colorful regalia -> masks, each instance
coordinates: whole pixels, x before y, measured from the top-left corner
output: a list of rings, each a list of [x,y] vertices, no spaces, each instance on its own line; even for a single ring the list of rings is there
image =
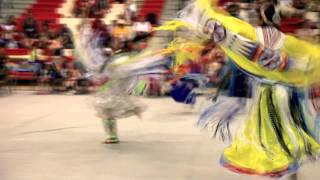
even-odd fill
[[[213,129],[213,135],[221,134],[222,138],[232,140],[231,145],[225,149],[221,158],[221,164],[234,172],[276,177],[295,172],[303,162],[309,159],[317,159],[320,152],[320,145],[318,141],[319,133],[319,120],[316,120],[318,115],[312,103],[309,90],[315,83],[319,82],[320,72],[320,47],[306,42],[289,35],[284,34],[274,27],[266,26],[254,28],[249,24],[239,19],[221,13],[215,8],[211,8],[210,0],[197,0],[180,12],[178,19],[165,23],[159,30],[182,30],[193,32],[195,41],[213,41],[219,45],[237,68],[253,79],[252,99],[217,97],[216,101],[203,112],[198,122],[198,126]],[[250,109],[247,115],[243,117],[244,121],[243,127],[237,131],[236,135],[232,138],[229,128],[230,123],[243,111],[246,103],[250,103]],[[191,41],[190,37],[183,37]],[[274,16],[274,21],[279,17]]]
[[[163,53],[159,52],[146,51],[138,55],[134,52],[116,54],[112,56],[108,55],[99,45],[100,34],[94,33],[85,23],[80,38],[80,44],[78,48],[80,54],[82,58],[82,62],[86,65],[87,75],[90,79],[98,84],[102,84],[93,99],[93,105],[97,111],[99,117],[103,120],[103,124],[107,134],[109,136],[104,143],[118,143],[116,119],[129,117],[134,115],[138,115],[143,111],[144,106],[137,102],[137,100],[129,96],[129,94],[138,93],[143,85],[139,80],[140,77],[156,74],[164,74],[169,70],[166,66],[167,62]]]

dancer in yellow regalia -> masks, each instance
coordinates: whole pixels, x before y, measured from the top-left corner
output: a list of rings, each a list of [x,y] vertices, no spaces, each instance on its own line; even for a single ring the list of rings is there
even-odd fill
[[[249,174],[278,177],[291,173],[295,173],[300,166],[305,160],[317,158],[320,152],[320,146],[316,138],[319,132],[315,131],[319,122],[315,121],[315,115],[308,96],[310,87],[319,81],[320,73],[320,47],[303,41],[279,31],[280,18],[277,7],[271,3],[267,3],[261,6],[259,10],[261,18],[261,24],[256,28],[241,20],[218,12],[216,8],[212,8],[209,0],[197,0],[185,8],[180,14],[179,18],[164,25],[160,30],[187,29],[197,34],[195,38],[212,41],[219,45],[240,70],[253,79],[254,83],[250,111],[246,117],[244,127],[239,129],[230,146],[226,148],[221,158],[221,162],[223,166],[235,172]],[[229,106],[227,113],[222,106],[226,100],[218,97],[217,101],[205,110],[197,123],[202,127],[208,127],[213,129],[215,134],[230,134],[229,125],[243,106],[236,101]]]

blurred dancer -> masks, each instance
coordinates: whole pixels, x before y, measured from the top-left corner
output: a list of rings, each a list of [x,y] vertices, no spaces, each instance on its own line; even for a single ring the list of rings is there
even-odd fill
[[[153,52],[150,52],[150,58],[148,53],[139,56],[139,61],[131,60],[136,53],[125,52],[112,54],[105,52],[105,50],[99,46],[99,39],[101,34],[93,32],[90,25],[85,22],[82,25],[80,33],[80,43],[78,51],[81,56],[82,63],[86,66],[87,72],[86,76],[100,86],[99,90],[95,93],[92,104],[96,110],[98,115],[101,119],[107,136],[104,142],[105,144],[114,143],[119,143],[119,140],[117,130],[117,120],[134,116],[139,117],[144,107],[129,95],[137,84],[137,80],[139,76],[146,76],[152,74],[159,74],[167,72],[167,69],[161,67],[167,62],[163,60],[163,56],[159,54],[154,57]]]
[[[316,138],[314,117],[309,112],[310,108],[307,90],[311,86],[319,81],[320,57],[315,51],[319,51],[319,47],[284,34],[278,30],[280,23],[279,9],[272,3],[264,3],[259,10],[261,21],[260,26],[254,28],[249,24],[236,18],[223,14],[216,10],[216,7],[212,8],[209,0],[197,0],[185,8],[180,14],[180,19],[166,23],[168,30],[180,27],[188,28],[189,32],[195,32],[198,36],[193,36],[195,42],[205,39],[210,39],[221,47],[229,58],[233,61],[237,68],[254,79],[254,92],[250,110],[245,116],[246,121],[243,127],[239,129],[230,146],[226,148],[221,158],[221,164],[228,169],[238,173],[251,174],[273,177],[279,177],[296,172],[304,161],[310,159],[316,159],[320,153],[320,145]],[[227,136],[231,140],[229,125],[238,113],[245,108],[237,99],[218,97],[217,101],[202,114],[198,122],[201,127],[207,127],[213,130],[213,135],[220,134],[224,140]],[[184,39],[192,41],[188,36]],[[295,180],[296,175],[290,177]],[[199,33],[201,27],[203,34]]]
[[[251,112],[250,119],[243,132],[245,137],[234,139],[232,145],[226,149],[221,160],[223,165],[232,171],[250,174],[259,174],[269,176],[278,177],[288,173],[294,173],[289,177],[294,180],[298,178],[296,172],[300,165],[302,160],[306,157],[316,157],[319,152],[320,145],[312,137],[313,135],[306,125],[305,115],[301,110],[302,106],[299,101],[305,98],[301,89],[297,88],[288,87],[284,85],[279,85],[263,80],[258,82],[256,88],[257,90],[256,94],[259,98],[254,100],[257,108]],[[261,22],[259,27],[256,27],[257,38],[262,48],[268,48],[265,50],[256,50],[255,55],[259,56],[257,51],[262,51],[261,57],[258,61],[259,65],[269,71],[284,71],[288,66],[288,59],[279,55],[273,54],[273,51],[278,52],[282,48],[282,44],[284,40],[284,35],[278,29],[280,25],[280,18],[277,7],[271,3],[266,3],[261,6],[259,10]],[[273,164],[274,160],[268,161],[262,157],[266,153],[263,149],[274,153],[273,157],[279,164]],[[250,160],[240,159],[241,153],[246,153],[250,157],[255,157],[258,159]],[[285,131],[283,128],[288,119],[292,119],[296,126],[287,125]],[[221,29],[215,29],[217,40],[223,36]],[[248,128],[252,130],[257,127],[257,134],[247,132]],[[287,131],[293,131],[295,135],[290,140],[286,139],[291,136]],[[293,147],[296,142],[300,143],[300,147]],[[262,135],[265,133],[274,133],[274,136],[266,135]],[[257,118],[258,126],[254,128],[254,124]],[[276,104],[283,100],[282,105]],[[289,104],[285,105],[284,102],[287,100]],[[243,141],[252,141],[252,143],[247,143]],[[251,138],[256,136],[258,139]],[[260,144],[257,148],[256,143]],[[303,140],[304,143],[298,142]],[[288,111],[288,114],[284,114]]]
[[[137,106],[135,102],[128,97],[127,89],[128,91],[128,85],[127,81],[131,81],[128,79],[121,80],[113,77],[113,79],[105,84],[99,91],[95,96],[96,97],[95,104],[96,110],[98,111],[98,115],[102,120],[102,121],[107,137],[104,143],[108,144],[111,143],[119,143],[118,133],[117,128],[117,119],[129,117],[135,115],[139,117],[142,110],[141,107]]]

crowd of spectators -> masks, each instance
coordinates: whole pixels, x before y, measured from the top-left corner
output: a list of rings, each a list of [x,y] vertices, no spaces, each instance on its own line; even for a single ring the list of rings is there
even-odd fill
[[[88,84],[83,76],[84,72],[83,68],[72,58],[66,56],[66,49],[73,49],[74,45],[71,32],[65,24],[60,28],[52,27],[49,21],[38,22],[33,18],[32,13],[28,15],[21,25],[17,24],[14,17],[9,17],[6,22],[1,24],[0,33],[0,47],[10,48],[25,48],[39,51],[46,57],[52,56],[54,57],[50,63],[42,63],[38,71],[41,83],[49,82],[56,85],[60,84],[65,89],[78,89],[79,85]],[[131,0],[124,1],[94,0],[76,0],[73,12],[75,17],[84,18],[90,25],[90,31],[93,31],[99,38],[99,46],[108,50],[112,54],[120,52],[137,51],[144,49],[147,45],[147,40],[151,36],[154,23],[147,18],[142,16],[138,16],[137,9],[137,5]],[[319,42],[319,13],[320,9],[318,0],[285,0],[279,2],[280,11],[284,22],[294,20],[294,31],[289,31],[302,38]],[[222,51],[209,44],[197,61],[188,61],[179,68],[180,74],[193,73],[201,73],[208,74],[211,84],[219,83],[220,72],[224,64],[223,60],[224,58]],[[254,25],[257,23],[258,13],[256,10],[264,0],[240,0],[236,1],[226,1],[223,5],[232,15],[249,22]],[[114,20],[110,24],[106,24],[103,18],[108,12],[113,3],[122,3],[124,6],[123,12]],[[0,69],[6,64],[6,58],[3,48],[0,48]],[[83,25],[88,23],[83,23],[79,27],[79,31],[85,30]],[[150,83],[156,84],[156,81],[150,79]],[[2,75],[4,71],[0,70],[0,78]],[[39,56],[33,60],[40,60]],[[234,11],[239,13],[232,14]]]
[[[8,74],[8,70],[12,71],[24,69],[23,71],[31,71],[35,73],[36,78],[30,78],[27,80],[35,80],[42,85],[47,84],[66,90],[72,89],[73,90],[85,87],[88,83],[84,76],[85,72],[84,68],[78,62],[73,52],[74,47],[73,36],[67,25],[56,26],[52,26],[53,22],[47,21],[39,22],[29,13],[20,25],[12,15],[5,22],[0,25],[0,75],[2,80]],[[143,49],[146,45],[152,31],[152,25],[143,17],[138,17],[136,4],[132,1],[113,1],[112,3],[123,3],[124,7],[123,11],[117,19],[113,20],[111,24],[106,24],[102,17],[106,14],[111,6],[111,1],[105,0],[78,0],[75,5],[74,16],[85,19],[84,21],[90,22],[90,31],[93,31],[99,38],[99,46],[108,50],[111,54],[129,51],[137,51]],[[23,61],[9,62],[8,58],[5,54],[5,49],[14,49],[16,48],[27,49],[29,54],[28,61]],[[81,31],[85,23],[81,23],[78,30]],[[97,14],[92,14],[93,11]]]
[[[39,75],[38,82],[40,86],[53,87],[48,90],[51,91],[67,91],[71,90],[75,93],[85,93],[88,91],[89,81],[85,76],[84,72],[85,72],[82,66],[79,62],[74,60],[70,58],[56,56],[50,63],[43,63],[41,68],[39,68],[38,75]],[[44,89],[42,88],[40,92],[46,92],[47,94],[48,88]]]
[[[39,49],[51,49],[54,54],[61,56],[60,49],[73,49],[74,45],[71,32],[65,24],[58,28],[52,25],[53,23],[48,20],[41,22],[37,21],[30,12],[22,22],[23,23],[18,24],[14,16],[8,17],[6,21],[0,24],[0,46],[7,48],[25,48],[30,49],[34,48]],[[136,4],[133,1],[129,0],[127,1],[118,1],[125,4],[124,12],[120,14],[117,19],[113,20],[112,24],[108,25],[100,18],[104,16],[89,16],[90,13],[84,16],[78,16],[81,17],[94,17],[92,21],[92,29],[100,33],[101,39],[101,43],[106,47],[110,47],[118,49],[124,46],[120,44],[136,38],[142,38],[151,33],[152,27],[150,22],[146,21],[144,17],[138,17]],[[92,10],[95,12],[100,13],[103,15],[107,13],[106,9],[110,7],[112,1],[104,0],[77,0],[75,6],[79,10],[74,11],[76,17],[81,8],[86,10],[90,10],[90,7],[95,7],[102,10],[104,12],[99,12],[99,10]]]
[[[152,33],[152,25],[145,17],[137,15],[137,7],[135,3],[130,0],[125,1],[119,1],[113,3],[123,3],[124,7],[120,15],[109,24],[105,23],[104,19],[100,18],[85,19],[83,23],[79,27],[79,31],[92,31],[99,36],[99,46],[103,48],[109,48],[112,52],[125,51],[130,51],[134,49],[138,46],[145,46],[148,39]],[[89,20],[91,24],[90,29],[85,29],[86,25]]]
[[[307,40],[313,42],[320,43],[320,18],[320,0],[274,0],[272,1],[278,5],[282,21],[280,29],[286,33],[294,34],[299,37]],[[239,11],[239,14],[236,15],[237,17],[246,21],[254,25],[258,24],[259,18],[259,14],[258,10],[262,3],[267,2],[271,2],[264,0],[239,0],[237,1],[225,1],[224,6],[229,10],[234,11]]]
[[[58,49],[67,48],[65,49],[70,49],[74,48],[72,40],[72,36],[71,32],[66,25],[58,28],[52,26],[52,23],[49,21],[38,22],[29,12],[26,19],[22,23],[18,25],[14,17],[12,16],[8,17],[7,21],[1,24],[0,25],[0,46],[7,48],[25,48],[30,49],[34,48],[41,49],[50,49],[54,51]]]
[[[17,81],[20,79],[27,80],[33,80],[42,79],[43,72],[46,70],[46,66],[51,66],[55,63],[52,63],[55,57],[59,57],[65,60],[66,50],[75,48],[72,38],[72,34],[69,28],[65,25],[58,26],[54,23],[47,20],[38,22],[30,12],[23,21],[18,24],[14,16],[8,17],[6,21],[0,24],[0,81],[6,80]],[[28,61],[11,61],[6,54],[7,50],[14,50],[16,49],[26,53],[24,57]],[[50,83],[53,82],[54,77],[52,71],[50,71]],[[69,65],[68,69],[70,69]],[[66,78],[70,75],[66,76]]]
[[[320,25],[319,16],[319,9],[320,11],[319,1],[303,0],[286,0],[280,1],[274,0],[274,3],[277,3],[279,8],[283,23],[281,29],[286,33],[291,33],[300,38],[305,39],[311,42],[320,43],[319,32]],[[191,73],[195,73],[206,74],[209,79],[208,86],[216,86],[221,82],[222,78],[225,74],[226,57],[222,50],[209,43],[201,54],[201,55],[196,61],[187,61],[178,68],[179,77],[169,81],[170,83],[174,83],[186,74]],[[257,11],[261,5],[266,0],[239,0],[237,1],[230,1],[222,4],[223,8],[233,16],[246,21],[253,25],[258,25],[259,21],[259,11]]]

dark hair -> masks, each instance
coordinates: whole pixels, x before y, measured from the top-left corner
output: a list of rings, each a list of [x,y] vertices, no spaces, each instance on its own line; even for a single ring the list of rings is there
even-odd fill
[[[275,5],[272,3],[264,3],[258,10],[258,12],[260,16],[260,18],[263,22],[262,26],[269,26],[271,25],[277,28],[279,28],[279,22],[275,22],[274,16],[278,16],[277,13]]]
[[[273,16],[275,15],[276,11],[274,5],[271,4],[269,5],[268,6],[264,11],[264,13],[267,19],[271,22],[273,22]]]
[[[234,4],[229,4],[231,5],[227,6],[226,10],[232,15],[230,16],[237,16],[239,12],[240,8],[241,7],[237,4],[233,3]]]

